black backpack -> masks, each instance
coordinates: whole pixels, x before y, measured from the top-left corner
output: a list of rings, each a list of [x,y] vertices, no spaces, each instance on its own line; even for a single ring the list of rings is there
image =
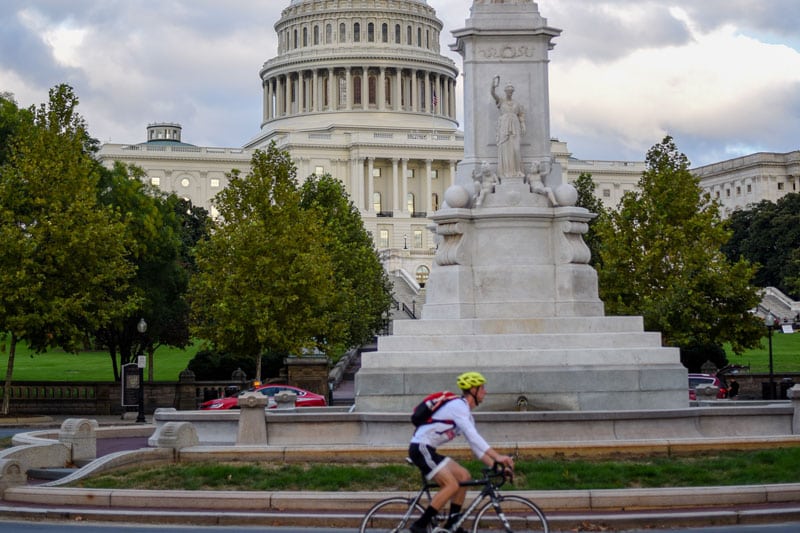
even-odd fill
[[[432,417],[437,410],[449,401],[460,398],[460,396],[448,391],[442,391],[428,395],[415,407],[411,416],[411,421],[414,426],[417,427],[435,422],[441,422],[454,423],[450,420],[436,420]]]

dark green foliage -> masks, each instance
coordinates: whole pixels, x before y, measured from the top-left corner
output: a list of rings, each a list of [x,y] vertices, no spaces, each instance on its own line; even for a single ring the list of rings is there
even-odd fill
[[[592,213],[596,213],[597,217],[589,223],[589,228],[583,239],[590,250],[591,254],[590,264],[596,266],[600,259],[599,251],[600,245],[600,240],[595,229],[597,223],[602,217],[606,216],[606,211],[601,200],[594,195],[596,184],[593,182],[591,174],[585,173],[581,173],[573,184],[578,192],[578,198],[576,206],[585,208]]]
[[[730,237],[716,204],[703,195],[697,180],[688,170],[689,163],[685,155],[680,153],[670,137],[666,137],[662,142],[650,149],[646,157],[647,167],[636,191],[625,193],[617,211],[611,211],[595,225],[600,241],[600,261],[598,265],[599,290],[609,315],[643,315],[646,330],[662,332],[664,344],[681,347],[730,344],[736,353],[758,344],[764,328],[749,312],[760,302],[757,289],[751,282],[755,268],[746,260],[730,261],[720,250]]]
[[[728,365],[728,360],[725,351],[721,346],[708,344],[710,345],[681,347],[680,351],[681,363],[692,373],[698,373],[702,372],[701,367],[708,361],[712,362],[719,370]]]
[[[743,258],[759,266],[753,281],[759,287],[774,286],[794,299],[800,298],[800,193],[790,193],[775,202],[765,200],[748,208],[734,211],[728,221],[729,227],[732,231],[732,238],[722,249],[731,262]]]
[[[222,352],[212,349],[204,349],[199,351],[186,367],[195,374],[195,378],[199,381],[210,381],[229,380],[236,370],[240,369],[244,372],[248,381],[254,379],[256,372],[256,362],[254,357]],[[262,356],[262,378],[267,379],[277,377],[283,367],[283,356],[275,354]]]

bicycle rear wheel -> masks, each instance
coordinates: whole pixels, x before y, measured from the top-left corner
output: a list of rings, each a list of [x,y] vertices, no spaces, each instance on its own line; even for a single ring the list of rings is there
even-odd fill
[[[360,525],[359,533],[397,532],[406,529],[424,513],[424,508],[418,504],[413,504],[414,498],[393,497],[381,501],[375,504],[365,515]]]
[[[540,533],[549,533],[549,527],[544,513],[531,501],[523,497],[513,495],[499,496],[497,509],[492,502],[487,502],[477,513],[473,527],[473,533],[480,533],[494,531],[505,531],[509,533],[535,532]]]

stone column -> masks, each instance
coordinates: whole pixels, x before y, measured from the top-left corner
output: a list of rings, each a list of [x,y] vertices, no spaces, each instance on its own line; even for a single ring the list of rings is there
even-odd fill
[[[408,205],[407,201],[408,187],[407,167],[408,163],[408,158],[401,158],[401,172],[402,194],[401,203],[402,207],[401,212],[404,213],[408,213]]]
[[[426,178],[426,182],[425,189],[423,193],[427,199],[425,199],[426,213],[430,214],[433,211],[432,206],[432,197],[431,193],[432,189],[432,159],[426,159],[425,162]]]
[[[238,405],[240,409],[237,438],[236,445],[267,444],[267,437],[265,411],[268,401],[267,397],[258,392],[248,392],[238,397]]]
[[[395,91],[393,102],[393,109],[398,112],[402,106],[402,69],[396,67],[395,72],[395,77],[394,81]]]
[[[319,84],[319,78],[317,69],[313,69],[313,78],[311,90],[311,111],[316,112],[320,110],[319,99],[319,92],[318,88]]]
[[[411,110],[417,112],[421,110],[419,99],[419,83],[416,69],[411,71],[411,87],[412,101]]]
[[[331,66],[328,70],[328,84],[327,88],[328,102],[327,110],[332,110],[336,108],[334,101],[334,83],[335,81],[334,70]]]
[[[397,212],[400,211],[399,184],[398,175],[398,168],[399,158],[392,158],[392,170],[393,204],[393,212]]]
[[[386,96],[385,92],[386,86],[386,80],[385,75],[386,67],[380,67],[380,71],[378,80],[377,95],[378,100],[377,104],[380,111],[384,111],[385,109]]]
[[[433,90],[430,76],[430,72],[424,72],[425,80],[425,97],[426,101],[424,104],[424,109],[432,113],[434,112],[433,103]]]
[[[346,97],[345,99],[346,103],[345,110],[352,110],[352,103],[353,97],[352,93],[353,89],[351,68],[349,66],[345,68],[346,74]]]
[[[456,170],[457,161],[452,160],[448,163],[450,163],[449,167],[450,171],[449,179],[448,188],[453,185],[455,184]]]
[[[373,199],[374,189],[374,178],[373,174],[374,166],[374,157],[370,157],[366,159],[368,163],[367,174],[367,211],[371,213],[374,212],[374,203]]]
[[[289,74],[287,73],[285,78],[284,95],[284,116],[289,116],[291,113],[291,91],[292,81]]]

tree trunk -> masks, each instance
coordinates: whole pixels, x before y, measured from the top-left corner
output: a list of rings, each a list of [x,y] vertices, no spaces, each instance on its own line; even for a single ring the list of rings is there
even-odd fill
[[[9,414],[10,406],[10,395],[13,371],[13,369],[17,339],[16,335],[12,331],[6,375],[5,379],[2,403],[2,416],[6,416]]]
[[[262,358],[260,354],[257,357],[255,375],[255,380],[260,383],[261,382],[262,364]]]
[[[121,379],[116,359],[116,350],[113,345],[109,347],[109,353],[111,360],[113,371],[114,381],[116,382],[121,380]]]

